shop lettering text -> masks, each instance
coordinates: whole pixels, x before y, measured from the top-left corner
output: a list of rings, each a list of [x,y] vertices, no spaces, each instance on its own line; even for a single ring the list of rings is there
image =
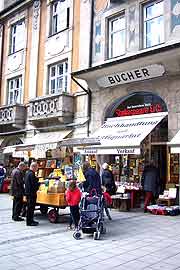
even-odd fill
[[[156,105],[151,105],[147,107],[132,109],[122,109],[124,110],[116,109],[115,111],[115,115],[118,117],[126,116],[137,115],[152,113],[156,113],[164,111],[162,110],[162,106],[159,104],[154,104]]]
[[[87,154],[97,154],[97,149],[84,149],[84,153]]]
[[[144,68],[140,69],[138,69],[133,71],[121,73],[117,74],[113,76],[108,76],[108,79],[111,84],[111,85],[122,82],[133,81],[137,79],[143,78],[150,77],[150,75],[148,69]]]
[[[134,154],[135,153],[135,149],[134,148],[130,149],[118,149],[117,147],[117,153],[120,154]]]
[[[164,66],[156,64],[155,64],[153,65],[152,65],[144,67],[134,69],[134,70],[119,72],[98,78],[97,81],[98,85],[101,87],[110,87],[115,86],[120,84],[131,83],[131,82],[145,80],[161,76],[163,75],[165,71]]]
[[[104,125],[100,128],[127,128],[131,127],[144,126],[148,126],[153,125],[153,126],[157,125],[159,121],[155,120],[154,122],[153,120],[149,121],[148,120],[146,121],[140,121],[124,124],[126,123],[122,123],[114,122],[114,123],[110,121],[108,123],[108,121],[104,123]]]

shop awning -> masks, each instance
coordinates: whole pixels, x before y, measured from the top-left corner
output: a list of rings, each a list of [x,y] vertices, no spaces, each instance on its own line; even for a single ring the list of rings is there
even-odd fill
[[[80,150],[81,153],[86,155],[89,154],[119,154],[117,155],[124,154],[140,154],[140,144],[145,138],[160,122],[167,114],[167,111],[162,113],[153,113],[144,115],[140,115],[123,117],[110,118],[95,132],[93,136],[100,139],[101,146],[86,147],[82,150]]]
[[[71,147],[80,146],[96,145],[100,145],[100,139],[91,137],[85,137],[81,138],[71,138],[65,139],[59,143],[59,146],[73,146]]]
[[[171,146],[171,153],[180,153],[180,129],[177,133],[168,144],[169,145]]]
[[[61,141],[69,135],[72,131],[73,130],[61,130],[63,131],[50,132],[46,132],[38,133],[32,138],[26,139],[26,140],[25,144],[17,145],[16,147],[16,151],[21,150],[19,151],[25,150],[29,150],[36,149],[36,151],[46,151],[49,149],[55,149],[60,141]]]

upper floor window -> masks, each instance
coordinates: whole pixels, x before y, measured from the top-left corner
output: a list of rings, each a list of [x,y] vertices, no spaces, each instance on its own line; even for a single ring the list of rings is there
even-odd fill
[[[125,17],[126,16],[122,15],[121,16],[110,19],[109,18],[108,25],[109,32],[108,34],[109,38],[109,42],[108,53],[109,58],[111,58],[119,56],[125,53]]]
[[[49,66],[49,94],[59,94],[63,92],[67,92],[67,88],[68,72],[68,63],[67,61],[63,61],[65,62],[58,63],[54,65]]]
[[[57,33],[69,27],[69,8],[67,8],[67,1],[65,0],[64,1],[60,0],[61,1],[57,1],[53,3],[52,2],[51,8],[50,25],[50,35],[56,34]]]
[[[25,21],[23,20],[21,20],[11,26],[10,39],[10,54],[14,53],[24,48],[25,46]]]
[[[14,104],[18,103],[21,104],[22,102],[22,76],[21,76],[8,80],[8,104]]]
[[[143,7],[144,21],[144,32],[143,30],[144,36],[144,48],[147,48],[160,44],[164,42],[164,1],[155,1],[148,4]]]

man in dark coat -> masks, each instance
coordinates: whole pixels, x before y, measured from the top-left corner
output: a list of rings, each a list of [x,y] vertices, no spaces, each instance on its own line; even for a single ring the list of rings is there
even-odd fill
[[[159,191],[160,181],[159,172],[157,168],[155,166],[153,161],[151,161],[149,165],[145,166],[142,176],[141,182],[143,189],[145,193],[144,208],[144,212],[147,212],[147,206],[151,203],[152,203],[154,199],[157,195]]]
[[[106,189],[106,190],[110,195],[114,195],[116,192],[116,187],[112,171],[109,170],[109,166],[108,163],[104,163],[102,166],[103,169],[102,174],[102,184]]]
[[[93,167],[92,169],[89,162],[85,162],[83,165],[83,172],[86,179],[87,180],[83,183],[84,191],[89,193],[94,189],[95,189],[98,195],[102,194],[101,185],[100,175],[98,173]]]
[[[36,176],[35,175],[36,170],[37,172],[38,166],[36,162],[32,162],[30,166],[30,169],[26,172],[25,179],[25,193],[27,201],[27,213],[26,222],[27,226],[37,226],[39,223],[35,221],[34,220],[34,212],[36,203],[37,193],[38,188],[39,190],[39,185],[40,185]]]
[[[26,169],[26,165],[24,162],[20,162],[17,168],[15,168],[12,172],[12,177],[11,190],[11,194],[13,197],[13,204],[12,215],[12,219],[15,221],[23,221],[23,220],[20,216],[21,211],[23,206],[24,186],[24,172]]]

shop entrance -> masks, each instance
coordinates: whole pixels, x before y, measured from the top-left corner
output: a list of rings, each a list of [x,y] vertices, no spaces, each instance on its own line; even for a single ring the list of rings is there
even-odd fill
[[[160,187],[160,191],[162,194],[162,192],[165,188],[167,180],[167,166],[168,168],[167,159],[167,146],[165,145],[152,145],[151,148],[151,157],[154,161],[159,171],[161,184]]]

